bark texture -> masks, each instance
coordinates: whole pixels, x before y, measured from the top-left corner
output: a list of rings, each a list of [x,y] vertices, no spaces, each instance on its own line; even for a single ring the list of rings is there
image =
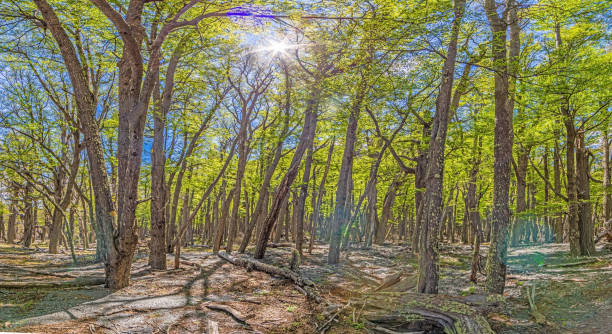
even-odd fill
[[[361,105],[364,99],[366,90],[366,80],[362,78],[359,84],[350,110],[345,139],[345,143],[341,165],[336,188],[336,194],[329,251],[328,256],[328,264],[338,264],[340,253],[340,246],[342,234],[342,227],[347,224],[350,217],[351,208],[346,206],[349,194],[349,184],[351,176],[357,132],[359,115],[362,107]]]
[[[437,294],[439,277],[438,248],[439,225],[442,213],[442,201],[444,162],[444,153],[450,109],[457,51],[458,35],[465,8],[465,1],[457,0],[454,6],[454,20],[446,58],[442,71],[442,80],[439,93],[436,102],[436,107],[428,153],[428,161],[426,177],[427,186],[422,205],[423,209],[421,217],[421,233],[419,243],[419,275],[417,291],[423,293]]]
[[[487,259],[486,270],[487,276],[485,287],[488,292],[502,294],[504,289],[506,273],[506,258],[508,238],[508,229],[511,215],[509,207],[509,194],[513,139],[514,81],[509,82],[510,73],[515,74],[520,50],[519,29],[516,3],[512,0],[507,1],[501,19],[497,12],[497,6],[494,0],[486,0],[484,6],[492,34],[492,50],[495,73],[495,123],[494,146],[494,179],[491,240]],[[510,26],[510,44],[509,59],[507,59],[506,37],[508,25]]]
[[[312,84],[310,92],[310,96],[306,104],[306,109],[304,115],[304,124],[300,138],[289,167],[278,187],[275,198],[274,198],[268,215],[264,221],[257,241],[254,258],[259,259],[263,258],[272,229],[278,217],[283,202],[289,194],[290,188],[297,176],[302,158],[307,148],[311,146],[314,138],[317,120],[317,112],[321,91],[320,82],[320,78],[316,78]]]

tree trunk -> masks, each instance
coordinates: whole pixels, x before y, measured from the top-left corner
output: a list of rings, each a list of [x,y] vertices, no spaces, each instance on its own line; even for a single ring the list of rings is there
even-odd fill
[[[449,238],[451,244],[456,242],[455,236],[456,218],[457,202],[459,194],[459,191],[456,191],[454,201],[452,207],[449,207],[448,224],[448,235],[449,233],[448,240]]]
[[[91,177],[95,195],[98,232],[102,235],[107,286],[115,290],[129,285],[129,277],[132,258],[137,242],[134,225],[144,134],[144,127],[148,105],[159,65],[163,40],[170,32],[170,28],[163,29],[152,45],[145,78],[139,48],[143,36],[139,32],[136,39],[131,27],[141,26],[140,20],[143,6],[130,6],[127,25],[131,28],[127,31],[123,30],[121,35],[125,43],[122,58],[118,61],[119,77],[118,91],[119,111],[118,150],[118,182],[122,186],[117,193],[118,211],[114,210],[96,116],[95,96],[90,90],[86,71],[84,71],[71,40],[63,28],[59,19],[46,0],[34,0],[36,5],[58,45],[72,85],[82,132],[85,138]],[[108,3],[101,1],[93,2],[106,16],[116,18],[115,14],[120,16]]]
[[[278,217],[279,212],[283,202],[288,195],[291,186],[296,178],[302,158],[307,148],[311,146],[315,135],[317,119],[317,110],[321,92],[320,79],[316,78],[307,101],[304,119],[304,124],[300,138],[289,167],[285,175],[280,183],[268,215],[264,221],[257,242],[254,258],[259,259],[263,258],[272,229]]]
[[[381,218],[379,221],[379,225],[376,230],[375,237],[375,243],[380,245],[384,244],[387,227],[387,224],[391,216],[394,203],[398,188],[403,184],[402,175],[396,175],[391,183],[388,188],[384,198]]]
[[[345,139],[345,144],[342,161],[338,178],[336,193],[336,200],[334,209],[331,236],[328,257],[328,264],[338,264],[340,253],[340,246],[342,234],[342,228],[350,217],[350,208],[346,206],[349,194],[349,183],[351,178],[352,166],[353,165],[355,145],[357,133],[359,116],[366,91],[366,83],[363,77],[358,86],[354,100],[350,110]]]
[[[166,270],[166,210],[168,191],[166,187],[165,174],[166,155],[165,148],[165,137],[164,133],[166,125],[166,118],[171,106],[174,83],[174,78],[179,60],[182,54],[182,49],[179,45],[175,50],[171,57],[166,71],[165,84],[161,98],[159,95],[160,90],[158,77],[158,84],[155,90],[155,94],[154,99],[157,103],[156,109],[153,115],[154,122],[153,127],[153,141],[151,153],[151,199],[150,204],[151,226],[151,239],[149,245],[150,252],[149,259],[149,264],[152,269]]]
[[[58,208],[53,210],[52,216],[51,223],[49,227],[49,254],[58,254],[58,248],[61,237],[63,227],[62,222],[63,224],[63,215]]]
[[[244,237],[239,248],[239,253],[244,253],[251,238],[252,233],[255,228],[261,226],[265,217],[266,211],[266,206],[268,205],[270,184],[273,176],[282,154],[283,144],[289,130],[290,111],[291,101],[291,82],[288,70],[285,66],[284,68],[285,78],[285,98],[283,126],[275,147],[273,159],[267,167],[257,203],[250,222],[247,227]],[[280,222],[279,227],[283,225]]]
[[[35,223],[33,213],[33,206],[34,202],[30,197],[32,186],[29,182],[25,184],[24,195],[24,199],[23,197],[25,207],[24,209],[23,222],[24,228],[23,235],[23,239],[24,247],[29,248],[33,240],[33,236],[34,228]]]
[[[549,168],[549,151],[547,146],[544,146],[543,163],[544,177],[546,181],[544,184],[544,202],[547,203],[549,202],[549,173],[550,175]],[[551,242],[550,235],[550,226],[551,218],[549,215],[548,210],[545,210],[545,224],[547,229],[546,242]]]
[[[311,145],[308,149],[305,161],[303,174],[302,178],[302,182],[300,185],[300,191],[297,205],[296,222],[296,243],[295,241],[296,248],[301,255],[303,254],[302,249],[304,234],[305,205],[308,192],[308,186],[310,178],[311,168],[312,162],[313,148]]]
[[[491,240],[487,260],[486,270],[487,276],[485,287],[488,292],[502,294],[504,289],[506,272],[507,232],[510,221],[509,194],[513,139],[513,119],[515,83],[514,79],[509,82],[510,75],[515,75],[518,71],[518,59],[520,48],[520,32],[519,28],[516,3],[512,0],[508,0],[506,4],[506,10],[508,17],[499,17],[497,13],[497,6],[495,0],[485,0],[485,10],[493,36],[492,45],[493,60],[495,71],[495,124],[494,147],[494,180]],[[507,55],[506,37],[508,24],[510,28],[510,48],[508,60]]]
[[[190,195],[189,189],[186,189],[183,195],[183,201],[181,211],[181,226],[185,225],[187,226],[191,226],[194,220],[190,220],[191,204],[193,196],[193,190]],[[183,233],[179,233],[177,236],[176,244],[180,243],[185,246],[188,245],[189,233],[186,235]],[[189,227],[186,228],[189,229]]]
[[[477,180],[481,159],[480,160],[481,152],[482,138],[477,136],[474,140],[472,152],[473,161],[472,162],[472,168],[470,172],[469,183],[467,193],[467,206],[468,210],[467,214],[469,218],[474,236],[473,241],[472,272],[471,272],[470,281],[476,283],[480,257],[480,247],[482,236],[481,219],[478,206],[478,201],[476,192],[477,188]]]
[[[87,224],[85,218],[84,212],[81,216],[80,214],[78,219],[79,223],[79,235],[81,246],[84,250],[85,249],[89,248],[89,241],[87,237]]]
[[[375,238],[379,223],[377,209],[377,200],[378,196],[377,189],[377,182],[378,182],[376,173],[372,172],[376,169],[374,162],[371,167],[370,178],[370,186],[367,190],[367,199],[368,201],[366,213],[367,217],[366,216],[367,225],[370,229],[366,233],[366,246],[368,247],[372,246],[372,244]]]
[[[283,233],[283,228],[285,224],[285,221],[289,218],[288,198],[286,198],[282,205],[281,210],[281,215],[277,221],[275,225],[275,232],[273,240],[274,243],[279,243],[281,239],[281,237]]]
[[[329,171],[332,156],[335,144],[335,137],[332,137],[330,141],[330,146],[328,152],[326,164],[323,176],[322,177],[317,194],[317,198],[314,207],[313,205],[312,221],[311,238],[309,244],[309,254],[312,254],[313,243],[316,236],[316,230],[317,226],[320,226],[320,209],[325,191],[325,185]]]
[[[10,212],[7,227],[7,243],[10,244],[14,244],[14,243],[16,236],[16,222],[17,216],[18,214],[16,205],[11,200],[10,207]]]
[[[561,158],[559,145],[558,140],[559,134],[555,131],[555,139],[553,151],[553,175],[554,183],[553,185],[555,194],[559,194],[561,191]],[[563,214],[556,212],[554,220],[555,242],[559,243],[563,242]]]
[[[567,186],[568,208],[569,237],[570,247],[570,254],[577,257],[580,253],[580,240],[579,217],[579,210],[578,195],[576,171],[575,154],[576,133],[573,122],[566,120],[565,123],[567,133],[566,152],[566,168]]]
[[[523,228],[526,220],[519,214],[525,211],[527,207],[526,194],[526,181],[529,156],[531,147],[527,145],[519,145],[519,151],[518,162],[516,166],[515,173],[517,182],[516,183],[516,201],[515,218],[513,226],[511,246],[517,246],[520,241],[520,232]]]
[[[235,237],[237,232],[237,228],[239,224],[239,213],[242,181],[244,176],[247,162],[249,148],[247,134],[250,118],[250,112],[247,111],[247,106],[245,105],[242,109],[240,128],[238,136],[238,163],[236,172],[235,183],[233,191],[233,203],[227,243],[226,251],[231,254]]]
[[[444,153],[448,124],[457,50],[458,35],[465,7],[465,0],[456,0],[454,6],[454,18],[447,56],[442,69],[442,80],[439,93],[436,102],[436,107],[428,153],[428,160],[426,178],[427,185],[422,205],[421,226],[422,231],[419,242],[419,275],[417,291],[423,293],[437,294],[439,277],[438,268],[438,243],[439,227],[442,210],[442,199],[444,164]]]
[[[578,224],[580,235],[580,255],[585,256],[589,256],[593,255],[595,250],[594,241],[595,234],[593,221],[591,215],[590,188],[590,182],[589,177],[590,169],[588,151],[586,147],[584,130],[577,133],[576,143],[576,172],[577,198],[579,202],[578,213]]]
[[[222,203],[222,207],[220,219],[215,232],[213,248],[213,253],[217,253],[221,247],[223,236],[225,233],[226,227],[226,223],[228,219],[229,211],[229,206],[233,197],[233,193],[235,188],[233,188],[229,193]]]
[[[608,135],[609,128],[602,131],[602,145],[603,157],[602,161],[603,177],[603,181],[602,188],[603,186],[602,203],[602,212],[604,219],[604,224],[608,222],[612,217],[612,189],[610,189],[611,181],[610,150],[610,143]]]
[[[6,240],[6,235],[4,219],[4,213],[3,209],[0,209],[0,240]],[[43,242],[44,240],[44,234],[43,236]]]
[[[423,199],[427,184],[426,183],[427,155],[427,150],[419,148],[419,152],[416,161],[414,187],[415,185],[415,206],[416,210],[415,221],[415,226],[413,231],[412,242],[413,252],[419,252],[420,246],[420,238],[422,229]],[[426,141],[431,135],[431,124],[428,123],[423,125],[421,140]]]

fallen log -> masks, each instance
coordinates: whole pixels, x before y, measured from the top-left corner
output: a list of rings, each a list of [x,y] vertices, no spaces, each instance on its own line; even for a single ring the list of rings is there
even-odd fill
[[[577,266],[594,263],[602,260],[598,258],[591,258],[593,259],[589,259],[582,261],[568,263],[552,264],[544,264],[543,266],[551,268],[560,268]]]
[[[301,276],[297,273],[288,269],[278,267],[271,265],[246,257],[234,257],[221,250],[217,255],[224,260],[234,265],[243,267],[249,270],[254,270],[264,272],[271,275],[291,280],[295,284],[300,288],[301,292],[303,291],[307,297],[318,303],[324,302],[322,298],[321,298],[316,290],[314,282],[306,278]]]
[[[290,247],[294,247],[294,244],[292,243],[271,243],[266,247],[273,248],[281,248]]]
[[[52,276],[64,278],[78,278],[78,276],[73,275],[69,274],[65,274],[53,272],[44,271],[40,270],[30,269],[24,267],[20,267],[3,264],[0,264],[0,268],[4,268],[12,270],[24,272],[37,275],[44,276]]]
[[[77,287],[92,286],[105,284],[105,280],[103,277],[95,278],[78,278],[74,280],[64,281],[0,281],[0,288],[10,289],[33,288],[56,288]]]
[[[364,315],[368,329],[375,333],[398,333],[413,332],[461,334],[494,334],[485,318],[474,308],[441,295],[428,295],[413,293],[379,293],[372,296],[367,297]]]

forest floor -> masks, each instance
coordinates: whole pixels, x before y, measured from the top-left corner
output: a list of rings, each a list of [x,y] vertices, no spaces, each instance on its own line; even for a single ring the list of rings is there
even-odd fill
[[[340,266],[326,265],[327,246],[317,245],[311,255],[305,253],[299,269],[300,274],[313,280],[328,305],[317,304],[306,299],[290,281],[272,277],[268,274],[237,267],[215,256],[206,248],[188,248],[183,250],[184,265],[179,270],[151,271],[146,264],[145,246],[134,257],[132,285],[113,293],[99,285],[89,285],[103,276],[103,266],[92,262],[94,250],[79,250],[78,265],[74,265],[69,254],[51,255],[41,249],[26,249],[0,244],[0,287],[0,320],[0,329],[22,332],[55,333],[178,333],[213,332],[216,327],[219,333],[319,333],[324,326],[328,333],[364,333],[363,305],[359,304],[360,297],[376,291],[405,291],[416,286],[417,256],[406,246],[395,245],[375,246],[371,249],[353,249],[342,254]],[[509,270],[504,301],[478,308],[487,318],[494,332],[501,333],[612,333],[612,252],[601,248],[591,258],[569,258],[567,244],[539,244],[509,250]],[[466,301],[486,299],[482,286],[485,276],[479,275],[479,285],[468,282],[471,263],[471,250],[469,246],[455,244],[442,246],[440,292],[443,296],[462,296]],[[268,249],[265,262],[279,266],[287,266],[292,251],[288,246]],[[536,309],[546,318],[537,323],[531,315],[526,290],[535,284]],[[173,268],[173,256],[168,256],[168,268]]]

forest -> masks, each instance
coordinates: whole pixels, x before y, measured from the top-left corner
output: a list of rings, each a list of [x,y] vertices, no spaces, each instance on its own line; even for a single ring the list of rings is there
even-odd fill
[[[477,333],[611,333],[612,315],[612,14],[612,2],[604,0],[274,0],[0,0],[0,330],[37,333]]]

